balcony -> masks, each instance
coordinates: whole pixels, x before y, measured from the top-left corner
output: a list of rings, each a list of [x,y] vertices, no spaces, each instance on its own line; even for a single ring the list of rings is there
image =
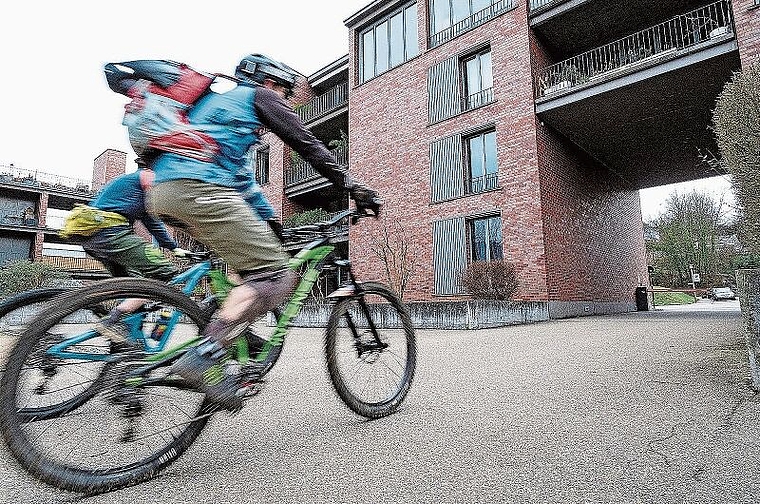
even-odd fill
[[[671,60],[714,44],[733,38],[732,16],[730,4],[727,0],[723,0],[672,18],[666,21],[547,67],[538,73],[536,85],[536,98],[567,93],[580,86],[589,86]]]
[[[85,199],[91,197],[93,193],[90,188],[89,182],[83,180],[52,174],[36,171],[26,170],[17,168],[12,165],[0,165],[0,184],[24,189],[28,188],[36,192],[42,192],[40,191],[80,195]]]
[[[348,105],[348,83],[344,82],[335,86],[324,93],[303,104],[296,107],[295,110],[305,124],[324,117],[328,115],[332,112]]]
[[[547,133],[590,156],[615,174],[622,187],[638,189],[694,180],[719,174],[702,161],[700,154],[708,150],[717,152],[714,136],[710,130],[712,111],[717,97],[733,74],[742,67],[734,31],[731,2],[724,0],[710,3],[698,9],[685,9],[657,19],[646,29],[625,33],[602,46],[595,46],[536,72],[535,91],[536,113]],[[593,6],[613,5],[605,0],[583,2],[584,7],[556,17],[556,28],[590,13]],[[605,28],[600,26],[594,30],[597,37]],[[670,6],[670,2],[662,2],[659,7]]]
[[[294,196],[332,185],[329,181],[317,172],[309,163],[298,157],[284,173],[284,178],[285,192],[287,196]],[[347,148],[342,147],[331,150],[338,164],[344,166],[348,166],[348,153]]]
[[[477,27],[502,14],[516,7],[517,3],[516,0],[500,0],[495,2],[488,7],[434,34],[430,37],[429,44],[430,48],[436,47],[460,35]]]

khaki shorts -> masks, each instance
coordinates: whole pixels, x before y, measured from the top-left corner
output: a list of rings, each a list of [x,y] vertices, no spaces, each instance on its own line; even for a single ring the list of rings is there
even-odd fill
[[[284,250],[279,240],[266,222],[262,221],[246,201],[233,189],[188,179],[182,179],[159,183],[152,187],[146,194],[146,207],[150,213],[164,219],[168,225],[183,225],[191,235],[206,245],[238,273],[252,272],[257,270],[278,269],[287,264],[289,256]]]

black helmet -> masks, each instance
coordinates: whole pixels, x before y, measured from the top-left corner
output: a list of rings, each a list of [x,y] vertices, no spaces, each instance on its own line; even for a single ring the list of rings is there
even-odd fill
[[[266,78],[270,79],[286,88],[286,96],[290,96],[295,85],[298,73],[294,70],[286,65],[261,54],[251,54],[242,59],[236,68],[235,75],[237,78],[262,84]]]

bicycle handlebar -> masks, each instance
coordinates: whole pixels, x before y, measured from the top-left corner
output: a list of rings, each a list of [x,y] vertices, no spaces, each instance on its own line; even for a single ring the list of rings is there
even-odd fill
[[[312,224],[283,229],[283,237],[285,240],[299,237],[311,236],[315,234],[321,234],[329,231],[345,219],[350,217],[352,223],[356,223],[360,219],[367,217],[378,217],[378,215],[372,213],[364,208],[357,208],[343,211],[339,213],[331,219],[327,221],[317,222]]]

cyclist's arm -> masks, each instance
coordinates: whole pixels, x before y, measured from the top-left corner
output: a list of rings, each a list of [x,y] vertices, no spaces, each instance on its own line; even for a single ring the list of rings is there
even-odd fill
[[[172,239],[163,223],[159,220],[151,216],[146,214],[139,219],[154,238],[156,239],[161,247],[166,249],[173,250],[179,246],[176,241]]]
[[[337,162],[325,145],[320,141],[307,129],[293,109],[274,91],[264,87],[257,87],[254,106],[264,125],[292,148],[306,161],[310,164],[322,175],[340,188],[345,188],[347,184],[345,171]]]

